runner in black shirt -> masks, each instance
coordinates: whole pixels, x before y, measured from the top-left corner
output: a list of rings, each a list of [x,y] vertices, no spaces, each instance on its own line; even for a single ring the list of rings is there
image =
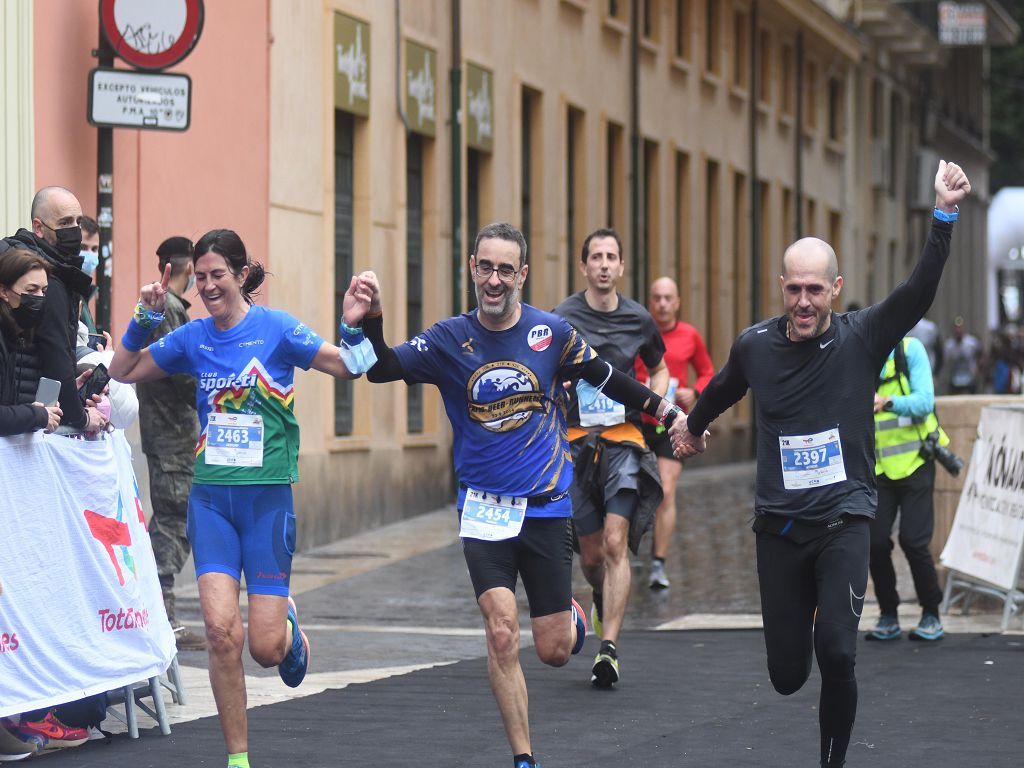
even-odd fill
[[[631,573],[628,546],[637,555],[640,539],[651,525],[662,494],[656,458],[644,442],[640,412],[620,404],[602,393],[591,400],[585,380],[572,389],[568,412],[568,433],[575,470],[571,491],[574,527],[579,540],[581,569],[593,589],[592,626],[602,641],[591,671],[591,683],[605,689],[619,682],[621,671],[617,645],[630,590]],[[586,290],[567,297],[553,312],[570,322],[606,362],[623,374],[635,379],[635,360],[639,356],[650,370],[650,389],[664,397],[670,376],[663,360],[665,345],[652,317],[642,305],[619,294],[615,286],[625,271],[620,239],[614,229],[599,229],[589,234],[582,245],[580,266],[589,283]]]
[[[670,431],[676,456],[691,456],[704,450],[708,424],[750,390],[754,391],[758,437],[755,518],[757,560],[769,673],[776,691],[788,695],[800,689],[810,673],[812,650],[823,678],[819,711],[822,766],[843,766],[856,711],[857,691],[854,670],[857,631],[867,580],[869,545],[868,520],[874,516],[877,499],[874,480],[873,393],[877,373],[890,351],[924,314],[932,302],[948,253],[958,204],[972,189],[961,167],[941,161],[935,178],[936,200],[934,217],[927,243],[912,275],[883,301],[860,311],[833,314],[830,306],[843,287],[833,248],[817,238],[803,238],[786,249],[780,281],[786,313],[743,331],[734,343],[727,364],[712,380],[687,418],[678,420]]]

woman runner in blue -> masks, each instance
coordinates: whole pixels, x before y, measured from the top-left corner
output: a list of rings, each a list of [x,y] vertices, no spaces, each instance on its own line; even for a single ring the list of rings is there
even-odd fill
[[[342,379],[355,378],[374,362],[359,356],[367,347],[358,326],[370,304],[371,292],[354,277],[344,298],[341,348],[324,341],[315,332],[285,312],[254,305],[252,295],[266,277],[262,265],[251,261],[239,236],[229,229],[208,231],[195,245],[193,260],[197,289],[211,317],[187,323],[143,350],[150,329],[160,322],[170,275],[169,265],[160,282],[144,286],[133,318],[109,367],[115,379],[132,384],[183,372],[194,375],[200,428],[188,514],[188,533],[193,549],[209,654],[209,672],[228,753],[228,768],[248,768],[246,694],[241,656],[245,635],[238,600],[241,575],[244,571],[248,595],[249,650],[253,658],[264,667],[278,666],[283,681],[293,688],[301,683],[309,663],[309,642],[297,623],[295,604],[289,596],[289,579],[296,534],[290,483],[298,481],[297,458],[300,432],[293,411],[294,368],[315,369]]]

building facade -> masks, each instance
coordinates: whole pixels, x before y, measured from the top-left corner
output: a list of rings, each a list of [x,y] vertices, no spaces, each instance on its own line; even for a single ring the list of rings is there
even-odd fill
[[[841,303],[877,301],[908,272],[924,240],[932,199],[928,191],[939,155],[965,165],[977,191],[957,228],[954,257],[932,314],[937,323],[952,312],[985,320],[984,250],[988,150],[985,95],[986,47],[942,47],[925,3],[806,0],[449,0],[442,2],[221,0],[206,3],[203,33],[192,55],[171,70],[192,76],[192,124],[185,133],[115,129],[112,323],[119,333],[142,284],[155,273],[155,246],[172,233],[196,238],[211,227],[233,227],[272,274],[260,300],[292,312],[328,337],[334,336],[342,294],[353,272],[375,269],[383,284],[387,338],[393,345],[474,302],[466,265],[477,229],[493,220],[508,220],[525,231],[529,245],[528,301],[547,310],[584,285],[579,269],[581,240],[593,229],[612,225],[622,234],[627,268],[622,292],[642,300],[649,280],[668,274],[681,284],[682,317],[700,328],[719,367],[739,330],[781,310],[778,276],[783,248],[799,236],[816,235],[835,245],[846,282]],[[296,505],[302,512],[300,544],[318,542],[439,506],[452,496],[451,437],[441,402],[432,388],[335,382],[315,373],[296,376],[296,411],[303,431]],[[96,0],[16,0],[33,44],[21,57],[32,62],[28,130],[4,141],[5,161],[31,150],[33,177],[13,185],[23,207],[33,185],[62,184],[78,192],[88,213],[96,188],[96,131],[86,120],[86,79],[96,42]],[[709,461],[748,457],[752,443],[750,403],[747,399],[718,421]],[[1019,31],[989,1],[989,44],[1012,43]],[[8,231],[24,222],[8,203],[4,211]],[[4,24],[5,45],[17,34]]]

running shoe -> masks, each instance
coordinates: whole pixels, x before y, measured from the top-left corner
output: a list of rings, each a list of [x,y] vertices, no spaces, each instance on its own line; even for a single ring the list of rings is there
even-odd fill
[[[24,759],[40,751],[45,747],[46,737],[23,737],[17,733],[17,726],[5,719],[0,722],[0,762],[12,762]]]
[[[292,644],[287,654],[278,667],[280,677],[288,687],[298,687],[305,677],[308,667],[310,656],[309,642],[305,634],[299,627],[297,619],[297,609],[293,599],[289,596],[287,617],[291,621],[292,631]]]
[[[653,559],[651,565],[650,571],[649,586],[652,589],[665,589],[670,586],[670,582],[665,572],[664,564],[663,560]]]
[[[577,635],[576,640],[571,652],[574,655],[579,653],[584,644],[587,628],[584,611],[575,599],[571,597],[571,609],[573,622],[575,623]]]
[[[87,729],[68,726],[63,723],[50,711],[41,721],[28,721],[22,720],[17,727],[17,735],[24,740],[36,737],[44,738],[44,749],[52,749],[78,746],[89,740],[89,734]]]
[[[898,639],[901,635],[901,630],[897,617],[891,615],[881,614],[873,630],[868,633],[866,637],[867,640],[889,641]]]
[[[944,635],[944,630],[937,615],[929,613],[924,613],[917,626],[908,632],[911,640],[930,641],[935,641],[941,639]]]
[[[515,768],[541,768],[540,764],[535,762],[531,762],[527,760],[518,760],[515,764]]]
[[[620,680],[620,668],[615,645],[609,641],[603,641],[599,652],[596,656],[592,671],[591,684],[600,688],[610,688]]]
[[[601,594],[595,592],[593,595],[590,616],[591,626],[594,632],[599,638],[603,636],[603,631],[601,603],[602,601]]]

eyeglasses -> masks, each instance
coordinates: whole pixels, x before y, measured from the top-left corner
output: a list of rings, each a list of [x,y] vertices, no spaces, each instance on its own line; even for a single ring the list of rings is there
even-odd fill
[[[489,280],[492,274],[496,271],[500,280],[507,283],[513,282],[523,267],[516,269],[507,264],[503,264],[497,267],[487,261],[476,263],[474,270],[475,277],[480,280]]]

